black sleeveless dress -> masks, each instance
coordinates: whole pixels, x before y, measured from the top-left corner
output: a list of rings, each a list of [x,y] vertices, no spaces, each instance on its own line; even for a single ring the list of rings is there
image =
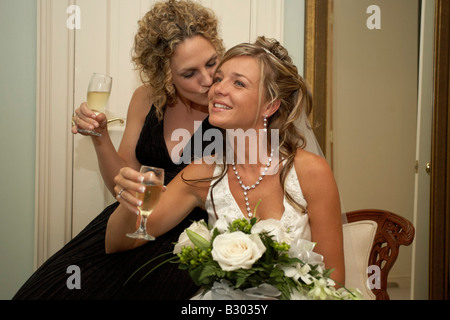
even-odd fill
[[[140,280],[149,270],[172,255],[165,256],[147,266],[140,271],[127,282],[128,278],[140,267],[151,259],[173,250],[173,243],[177,241],[180,234],[186,228],[195,220],[207,219],[207,213],[197,207],[183,222],[169,232],[153,241],[133,250],[112,254],[105,254],[105,234],[107,222],[110,216],[120,203],[116,202],[107,207],[84,229],[74,238],[61,249],[47,260],[26,282],[14,296],[12,300],[65,299],[126,299],[181,300],[191,298],[198,290],[186,272],[178,269],[176,264],[167,263],[157,269],[140,282]],[[136,148],[136,156],[140,163],[165,168],[165,183],[168,184],[187,164],[178,165],[173,163],[168,152],[163,136],[163,122],[158,122],[154,112],[154,108],[150,108]],[[196,146],[194,142],[202,141],[203,132],[211,128],[207,118],[193,136],[183,152],[195,156],[194,152],[202,151],[206,145]],[[67,271],[70,265],[79,266],[81,289],[70,289],[67,283],[73,271]]]

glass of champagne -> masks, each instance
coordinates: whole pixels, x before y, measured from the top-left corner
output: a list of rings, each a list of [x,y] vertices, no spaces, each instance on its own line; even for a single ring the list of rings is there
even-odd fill
[[[87,104],[89,108],[97,114],[105,112],[107,102],[110,96],[112,85],[112,77],[104,74],[94,73],[91,78],[88,88],[87,97]],[[97,132],[83,129],[78,129],[79,132],[85,133],[97,136],[101,136],[101,134]]]
[[[137,198],[142,201],[142,205],[139,208],[141,218],[139,228],[133,233],[128,233],[127,236],[131,238],[140,239],[150,240],[155,240],[155,238],[147,233],[146,229],[146,225],[147,219],[150,215],[158,202],[163,189],[164,179],[164,169],[153,167],[145,166],[141,166],[140,171],[144,175],[144,179],[142,183],[145,187],[145,193],[137,193]]]

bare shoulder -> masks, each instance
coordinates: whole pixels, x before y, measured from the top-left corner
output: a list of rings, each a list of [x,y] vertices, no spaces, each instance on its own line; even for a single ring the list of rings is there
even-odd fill
[[[337,188],[333,173],[326,159],[320,156],[311,153],[301,149],[298,149],[295,156],[294,165],[302,190],[307,200],[311,200],[317,196],[320,196],[324,194],[334,193]]]
[[[138,97],[144,97],[146,96],[147,98],[151,96],[151,88],[145,85],[141,85],[134,91],[134,95]]]
[[[131,100],[129,109],[129,113],[148,113],[149,110],[152,104],[151,97],[151,89],[144,85],[142,85],[136,89],[133,94]]]
[[[324,158],[302,150],[296,153],[294,164],[303,195],[308,205],[308,211],[311,223],[317,233],[318,222],[325,220],[333,219],[340,227],[340,213],[341,215],[339,190],[333,173],[328,163]]]
[[[133,95],[132,95],[127,114],[127,119],[126,126],[123,139],[130,144],[133,151],[136,145],[140,132],[144,124],[146,117],[150,110],[151,106],[151,98],[150,93],[148,87],[142,85],[134,91]]]
[[[331,169],[326,159],[318,155],[311,153],[300,148],[298,148],[294,160],[294,165],[298,176],[304,178],[309,179],[313,179],[318,178],[324,175],[332,175]]]
[[[130,101],[128,109],[125,129],[122,138],[118,152],[121,158],[130,166],[137,168],[140,166],[135,155],[135,150],[140,134],[145,122],[146,117],[149,112],[151,107],[150,94],[148,87],[142,85],[134,91]]]

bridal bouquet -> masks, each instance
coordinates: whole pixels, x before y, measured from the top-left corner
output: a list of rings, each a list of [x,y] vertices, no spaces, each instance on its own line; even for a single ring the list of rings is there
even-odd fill
[[[352,290],[345,288],[336,289],[334,281],[329,277],[333,270],[326,270],[322,261],[323,257],[313,251],[314,243],[300,239],[290,239],[279,221],[272,219],[258,221],[254,218],[250,220],[240,219],[227,223],[220,219],[211,230],[204,221],[195,222],[180,235],[179,240],[174,249],[174,261],[179,264],[179,268],[188,271],[195,284],[205,289],[204,293],[211,291],[212,299],[349,299],[361,299],[363,295],[357,290]]]

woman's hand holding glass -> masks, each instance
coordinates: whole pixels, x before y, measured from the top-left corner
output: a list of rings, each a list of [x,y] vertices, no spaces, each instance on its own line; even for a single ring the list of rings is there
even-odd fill
[[[72,119],[73,123],[72,133],[80,133],[86,135],[100,136],[103,134],[100,131],[106,128],[107,122],[105,112],[107,103],[111,92],[112,84],[112,79],[110,76],[102,74],[94,73],[90,80],[87,92],[87,103],[83,103],[75,112],[75,114]]]
[[[140,172],[128,167],[122,168],[114,180],[116,185],[114,189],[117,195],[116,198],[125,208],[137,215],[141,215],[141,223],[139,228],[134,234],[127,234],[128,237],[150,240],[154,240],[154,238],[146,233],[145,227],[147,218],[158,201],[160,193],[165,191],[164,180],[164,169],[142,166]],[[148,209],[144,203],[145,199],[144,195],[148,196],[147,202]]]
[[[129,167],[125,167],[120,170],[118,174],[114,179],[115,186],[114,190],[116,194],[116,199],[127,209],[139,216],[139,206],[143,203],[136,197],[136,193],[140,192],[144,192],[144,187],[141,183],[144,178],[141,172]]]
[[[89,109],[86,102],[83,102],[80,107],[75,110],[75,114],[73,118],[73,122],[72,133],[79,133],[85,135],[91,135],[93,134],[88,132],[97,132],[100,136],[107,128],[107,116],[103,113],[97,113]]]

